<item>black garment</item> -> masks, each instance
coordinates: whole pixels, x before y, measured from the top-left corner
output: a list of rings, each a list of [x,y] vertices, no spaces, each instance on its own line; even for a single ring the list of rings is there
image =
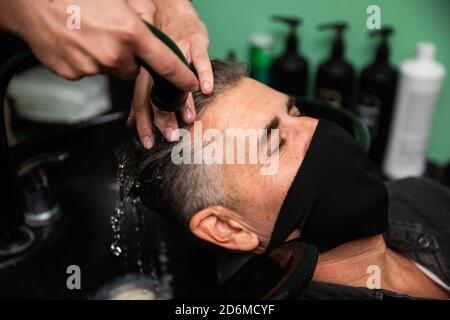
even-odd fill
[[[393,182],[388,184],[389,200],[389,226],[384,235],[387,245],[394,250],[402,253],[427,268],[442,280],[445,284],[450,286],[450,189],[429,179],[419,178],[409,178]],[[396,293],[382,289],[372,289],[347,286],[321,282],[313,281],[300,298],[307,299],[356,299],[360,300],[373,299],[379,300],[386,299],[416,299],[416,297]]]
[[[272,248],[282,244],[295,229],[301,230],[301,240],[306,243],[315,245],[320,252],[324,252],[350,241],[382,234],[388,227],[388,193],[382,179],[370,160],[352,136],[340,126],[324,119],[319,120],[307,152],[284,200],[276,221],[268,247]]]

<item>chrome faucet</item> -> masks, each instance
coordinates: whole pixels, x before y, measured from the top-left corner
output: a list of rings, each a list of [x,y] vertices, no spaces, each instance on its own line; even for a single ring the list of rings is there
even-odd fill
[[[53,152],[41,154],[33,157],[21,165],[18,171],[17,176],[20,182],[21,192],[21,201],[25,225],[32,227],[41,227],[49,224],[54,221],[60,216],[61,210],[58,204],[54,198],[49,183],[49,181],[45,167],[47,164],[64,162],[70,154],[64,152]]]

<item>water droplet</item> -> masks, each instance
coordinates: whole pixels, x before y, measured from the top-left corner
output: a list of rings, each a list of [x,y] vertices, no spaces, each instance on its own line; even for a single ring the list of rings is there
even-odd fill
[[[110,248],[111,248],[112,253],[116,256],[120,256],[122,252],[122,250],[118,245],[118,244],[114,242],[115,243],[112,243]]]
[[[162,292],[163,297],[170,300],[172,291],[171,284],[171,277],[168,273],[167,263],[168,263],[167,249],[163,241],[159,241],[156,245],[155,259],[151,259],[147,260],[146,251],[144,251],[140,239],[147,230],[146,224],[149,219],[144,210],[141,210],[141,200],[132,194],[133,188],[138,188],[142,187],[142,183],[140,183],[134,165],[127,158],[119,164],[119,168],[117,174],[117,181],[119,185],[119,198],[110,220],[113,233],[111,248],[112,253],[116,256],[120,256],[125,270],[129,272],[129,268],[137,269],[139,273],[148,275],[155,281],[155,289]],[[131,242],[128,244],[127,240],[133,240],[131,249]],[[149,290],[144,290],[143,293],[148,294]],[[134,235],[129,234],[129,231],[134,231]],[[128,239],[129,235],[133,238]]]
[[[164,264],[168,263],[168,257],[164,254],[160,254],[159,257],[160,262]]]

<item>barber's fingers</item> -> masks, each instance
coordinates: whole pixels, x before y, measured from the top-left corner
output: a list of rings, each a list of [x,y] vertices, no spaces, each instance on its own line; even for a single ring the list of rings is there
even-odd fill
[[[191,124],[195,121],[196,115],[196,111],[195,109],[193,97],[191,93],[189,93],[187,99],[186,103],[181,107],[180,111],[182,119],[187,125]]]
[[[149,149],[153,146],[155,141],[152,126],[153,122],[152,117],[153,116],[152,109],[149,102],[149,93],[152,81],[150,75],[145,69],[141,68],[138,76],[136,80],[132,104],[132,114],[129,115],[135,118],[137,131],[140,138],[141,142],[145,148]]]
[[[208,44],[207,40],[203,40],[198,42],[191,45],[191,58],[197,72],[198,77],[201,89],[203,94],[210,94],[213,90],[214,82],[213,77],[213,73],[210,59],[208,53]]]
[[[126,122],[127,126],[132,127],[135,123],[136,120],[135,113],[133,105],[132,105],[130,109],[130,112]]]
[[[70,64],[73,70],[75,70],[79,77],[86,76],[94,75],[100,73],[102,70],[101,66],[99,66],[92,56],[81,47],[77,45],[68,45],[62,49],[63,53],[59,57],[63,60]]]
[[[172,52],[170,48],[161,41],[147,29],[144,23],[136,25],[136,34],[140,36],[135,37],[135,46],[136,54],[159,74],[179,88],[186,91],[192,92],[198,90],[198,83],[197,79],[192,71]]]
[[[166,140],[170,142],[178,141],[180,136],[176,116],[174,112],[168,112],[162,111],[153,105],[154,121],[155,125],[160,131],[163,135]]]
[[[156,10],[155,6],[152,0],[127,0],[127,1],[129,5],[136,14],[142,19],[150,23],[153,23],[154,19],[154,15]]]
[[[179,140],[180,132],[179,134],[178,125],[175,113],[163,112],[156,107],[151,105],[149,98],[149,94],[152,83],[152,79],[146,70],[142,68],[136,80],[132,105],[129,116],[127,120],[127,125],[130,126],[135,122],[137,131],[141,141],[145,148],[150,149],[154,145],[155,141],[153,129],[153,123],[162,133],[165,139],[172,142]],[[195,107],[194,109],[192,94],[188,94],[187,102],[180,111],[184,122],[191,124],[195,119]]]
[[[139,67],[136,62],[133,52],[129,49],[124,49],[118,57],[112,63],[111,67],[107,65],[110,69],[112,73],[121,79],[128,80],[135,79],[139,73]]]

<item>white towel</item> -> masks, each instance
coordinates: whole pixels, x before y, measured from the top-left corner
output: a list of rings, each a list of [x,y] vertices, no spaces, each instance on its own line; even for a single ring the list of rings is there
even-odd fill
[[[8,96],[12,99],[18,115],[25,119],[34,121],[47,123],[70,124],[89,119],[106,111],[111,108],[111,104],[108,86],[108,80],[106,76],[102,75],[87,77],[77,81],[72,81],[66,80],[54,74],[43,67],[39,66],[25,71],[15,76],[10,83],[8,90]]]

